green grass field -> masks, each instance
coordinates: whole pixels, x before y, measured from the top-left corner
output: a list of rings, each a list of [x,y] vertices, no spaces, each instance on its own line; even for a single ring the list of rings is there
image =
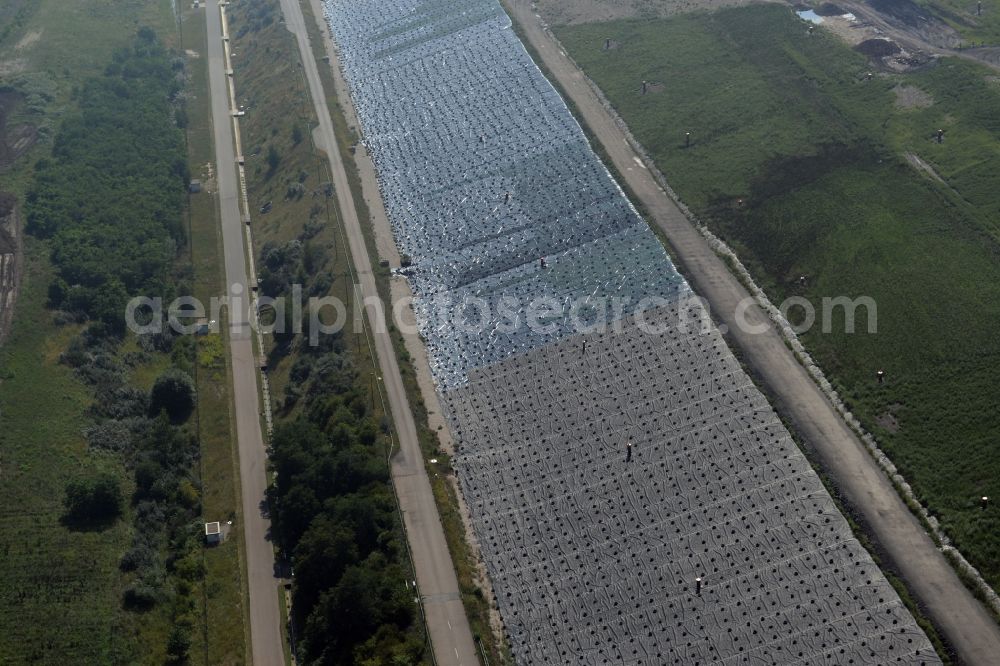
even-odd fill
[[[82,430],[93,421],[88,412],[93,396],[58,359],[69,340],[81,330],[78,326],[56,327],[45,307],[47,287],[52,278],[48,244],[28,239],[25,251],[25,273],[11,336],[0,350],[0,507],[0,648],[0,662],[7,664],[34,663],[124,663],[134,659],[142,630],[141,623],[121,610],[122,575],[118,568],[119,558],[131,540],[128,514],[104,531],[77,531],[61,523],[64,484],[84,472],[108,471],[120,477],[127,486],[127,474],[118,457],[87,452]],[[3,82],[27,94],[27,104],[16,120],[39,125],[39,143],[10,170],[0,175],[0,188],[22,197],[30,183],[33,163],[51,150],[51,138],[64,111],[73,106],[74,87],[85,77],[101,73],[115,49],[131,41],[139,25],[150,25],[169,40],[173,34],[173,17],[168,2],[89,0],[71,3],[45,1],[0,3],[0,66]]]
[[[0,352],[0,529],[0,657],[1,663],[110,663],[116,655],[129,654],[131,639],[121,631],[122,614],[119,610],[120,576],[116,563],[130,540],[127,520],[105,531],[74,531],[61,524],[63,485],[82,470],[109,471],[126,479],[117,458],[87,455],[82,429],[90,422],[86,410],[92,401],[86,389],[75,378],[71,369],[57,362],[66,342],[77,332],[76,327],[56,328],[44,307],[45,293],[51,274],[47,261],[38,258],[45,248],[29,247],[26,272],[12,335]]]
[[[1000,364],[1000,341],[992,328],[1000,313],[1000,251],[996,193],[1000,184],[1000,89],[989,70],[957,59],[945,59],[930,69],[904,75],[875,73],[865,59],[820,29],[811,35],[788,7],[759,6],[657,21],[624,21],[554,29],[570,54],[600,86],[681,197],[714,230],[731,243],[776,303],[791,295],[807,297],[821,312],[822,297],[871,295],[878,304],[878,334],[866,334],[864,316],[852,336],[834,316],[830,334],[816,326],[803,339],[850,406],[874,434],[954,540],[995,587],[1000,586],[1000,510],[980,511],[978,497],[1000,495],[1000,458],[994,436],[1000,429],[1000,391],[993,375]],[[899,108],[893,89],[899,86],[917,87],[932,98],[930,106]],[[944,179],[943,185],[907,163],[905,153],[916,154]],[[884,386],[874,379],[877,368],[888,373]],[[946,129],[943,144],[933,140],[938,128]],[[650,93],[640,94],[643,79],[653,83]],[[616,41],[616,48],[603,50],[606,37]],[[691,132],[691,147],[685,147],[684,133]]]
[[[59,355],[80,326],[55,327],[44,305],[52,271],[46,244],[31,240],[27,248],[27,274],[16,314],[14,334],[0,351],[0,496],[4,508],[0,513],[0,574],[6,582],[0,589],[0,663],[164,663],[174,610],[167,603],[144,613],[127,613],[121,609],[121,594],[128,577],[119,572],[118,561],[130,542],[131,516],[127,514],[109,530],[92,532],[68,530],[60,521],[64,482],[86,470],[111,470],[126,482],[130,475],[117,456],[88,453],[81,430],[93,421],[87,411],[93,398],[68,367],[58,364]],[[185,8],[180,32],[170,2],[87,0],[80,2],[0,3],[0,15],[16,17],[0,35],[0,64],[9,67],[4,82],[29,93],[29,106],[18,120],[41,125],[40,143],[13,171],[0,175],[0,188],[23,195],[31,181],[31,164],[51,149],[50,141],[64,110],[74,108],[74,90],[83,78],[101,73],[115,49],[129,42],[140,25],[152,25],[170,48],[190,49],[205,57],[204,11]],[[196,424],[202,447],[200,476],[204,514],[220,520],[236,518],[238,494],[229,419],[228,369],[221,337],[200,340],[198,371],[199,406]],[[204,552],[205,579],[199,582],[190,663],[237,664],[246,662],[239,530],[239,520],[225,545]],[[190,226],[195,250],[177,264],[191,263],[195,293],[206,301],[221,290],[216,200],[205,194],[191,199]],[[189,163],[192,174],[213,159],[203,59],[189,58]],[[155,354],[149,363],[137,366],[131,381],[147,389],[159,371],[171,364],[167,356]],[[134,338],[123,344],[121,354],[136,350]]]

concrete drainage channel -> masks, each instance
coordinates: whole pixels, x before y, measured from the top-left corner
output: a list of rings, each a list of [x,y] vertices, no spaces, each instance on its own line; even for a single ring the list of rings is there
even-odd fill
[[[767,402],[738,364],[717,330],[706,322],[667,256],[587,144],[582,131],[512,33],[509,20],[494,0],[455,3],[430,0],[327,0],[327,18],[338,45],[399,248],[414,260],[408,273],[418,299],[415,309],[457,446],[454,462],[518,663],[542,664],[787,663],[940,663],[929,642],[866,552]],[[570,303],[598,303],[616,296],[630,300],[633,309],[610,314],[614,326],[582,334],[571,323]],[[557,304],[546,320],[548,333],[505,326],[497,307],[509,296],[510,320],[526,322],[530,301],[544,297]],[[445,300],[485,304],[478,334],[467,331],[465,313],[437,305]]]

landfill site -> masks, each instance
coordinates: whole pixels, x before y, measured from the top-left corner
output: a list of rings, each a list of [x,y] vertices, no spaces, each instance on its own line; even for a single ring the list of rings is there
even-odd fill
[[[592,149],[569,109],[524,48],[497,0],[326,0],[325,7],[399,251],[410,258],[405,272],[416,298],[414,310],[455,445],[453,462],[516,663],[521,664],[941,664],[930,642],[863,546],[773,409],[742,368],[653,233]]]

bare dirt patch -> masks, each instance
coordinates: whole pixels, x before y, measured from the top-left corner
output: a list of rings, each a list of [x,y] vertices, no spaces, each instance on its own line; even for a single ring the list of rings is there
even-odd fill
[[[860,21],[851,13],[832,15],[819,14],[824,17],[822,28],[830,31],[852,47],[857,45],[867,39],[874,37],[877,33],[866,24]]]
[[[8,60],[0,60],[0,76],[5,77],[14,75],[25,71],[26,67],[26,62],[22,59],[10,59]]]
[[[840,5],[856,16],[861,23],[867,24],[876,35],[889,37],[901,45],[905,51],[913,53],[925,50],[932,52],[956,48],[964,42],[962,36],[955,28],[925,8],[910,0],[872,0],[865,2],[858,0],[841,0]]]
[[[660,18],[695,11],[713,11],[727,7],[743,6],[773,1],[774,0],[539,0],[536,4],[539,14],[545,22],[554,25],[567,25],[609,21],[628,18]]]
[[[890,433],[895,434],[899,431],[900,425],[895,413],[903,406],[897,403],[889,406],[889,408],[875,419],[878,425]]]
[[[868,54],[874,65],[889,71],[906,72],[933,66],[939,56],[958,53],[1000,68],[1000,49],[970,49],[954,25],[964,25],[965,19],[936,5],[933,11],[911,0],[837,0],[835,7],[847,13],[843,15],[825,17],[822,27],[831,31],[852,46],[866,45],[859,50]],[[902,50],[896,53],[882,56],[881,44],[866,44],[874,39],[892,42]],[[822,3],[815,11],[833,11],[833,7],[826,8],[827,3]]]
[[[866,56],[877,58],[887,57],[898,53],[902,50],[896,43],[890,40],[882,38],[876,38],[863,41],[854,48]]]
[[[928,93],[914,86],[906,85],[899,85],[892,89],[895,96],[895,106],[900,109],[913,109],[926,108],[934,104],[934,98]]]
[[[42,35],[42,30],[35,30],[27,33],[21,38],[15,46],[15,50],[24,50],[36,43]]]
[[[14,161],[34,145],[37,138],[37,128],[33,125],[25,123],[13,126],[8,125],[10,119],[23,102],[23,95],[14,91],[0,91],[0,171],[4,171],[12,165]]]
[[[941,184],[947,186],[947,184],[936,171],[933,167],[913,152],[905,152],[904,156],[908,163],[921,173]]]
[[[936,62],[934,53],[936,49],[911,39],[899,39],[903,37],[909,38],[908,33],[885,29],[888,24],[880,17],[877,21],[873,18],[876,14],[868,7],[862,13],[855,5],[849,5],[853,11],[845,15],[826,17],[822,26],[838,36],[859,52],[867,56],[873,66],[879,69],[895,72],[911,71],[931,66]]]

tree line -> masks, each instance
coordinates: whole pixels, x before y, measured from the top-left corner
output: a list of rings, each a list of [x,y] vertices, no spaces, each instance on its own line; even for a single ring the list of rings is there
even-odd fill
[[[144,294],[168,297],[175,291],[167,277],[185,239],[182,210],[188,173],[183,136],[174,119],[184,78],[184,59],[172,58],[151,29],[142,29],[131,47],[119,49],[103,75],[84,82],[74,95],[77,109],[64,119],[55,137],[51,156],[36,163],[33,184],[27,195],[27,232],[49,241],[57,276],[49,290],[50,305],[80,318],[101,322],[116,336],[124,334],[124,305],[130,296]]]
[[[357,371],[353,354],[340,334],[323,336],[318,346],[304,345],[298,337],[288,333],[276,339],[275,354],[293,357],[278,424],[270,443],[274,480],[268,492],[272,531],[280,550],[293,566],[291,620],[301,663],[328,666],[401,666],[425,662],[425,639],[420,625],[414,590],[406,584],[412,578],[387,464],[388,421],[378,421],[374,412],[372,378]],[[319,231],[315,224],[307,226],[300,237],[283,245],[267,244],[261,251],[261,291],[268,296],[289,296],[293,282],[302,283],[309,294],[324,295],[333,284],[326,249],[311,238]]]

